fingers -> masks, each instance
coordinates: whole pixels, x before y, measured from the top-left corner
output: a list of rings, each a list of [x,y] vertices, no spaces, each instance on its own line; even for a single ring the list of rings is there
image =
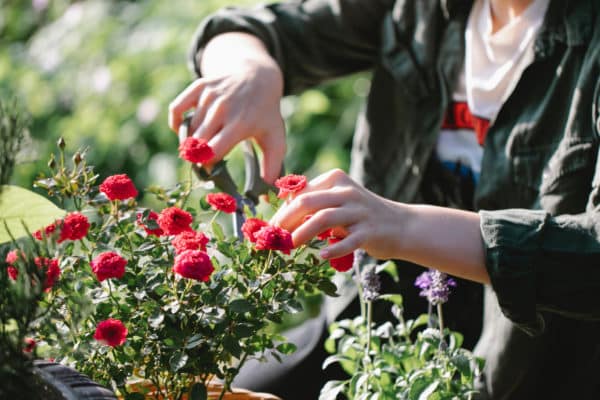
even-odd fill
[[[285,128],[282,120],[279,120],[278,123],[268,135],[257,135],[255,138],[262,151],[263,156],[261,162],[261,170],[263,179],[268,183],[272,184],[280,175],[284,158],[285,158],[286,151]]]
[[[189,85],[169,104],[168,119],[169,127],[175,132],[177,132],[183,119],[183,114],[196,106],[198,98],[204,87],[204,82],[201,78],[196,80]]]
[[[323,227],[331,228],[336,227],[336,235],[339,235],[339,231],[342,230],[345,237],[351,229],[346,228],[352,226],[360,222],[360,213],[352,207],[343,207],[339,208],[334,208],[324,209],[317,212],[307,221],[303,223],[294,230],[292,236],[293,242],[296,247],[309,241],[323,231]]]
[[[365,239],[365,235],[361,229],[356,229],[350,232],[345,238],[325,248],[320,251],[320,256],[323,258],[329,259],[341,257],[351,253],[357,249],[361,248],[363,243]]]

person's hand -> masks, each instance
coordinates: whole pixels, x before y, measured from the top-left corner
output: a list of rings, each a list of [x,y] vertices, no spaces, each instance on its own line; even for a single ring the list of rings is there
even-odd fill
[[[322,250],[321,255],[325,258],[336,258],[350,253],[356,249],[361,248],[374,257],[384,259],[396,257],[401,237],[402,219],[402,204],[387,200],[369,191],[355,182],[341,170],[334,170],[323,174],[309,182],[305,188],[291,200],[285,203],[272,218],[271,223],[291,231],[295,247],[301,245],[325,230],[333,228],[336,236],[343,237],[342,240]],[[306,215],[313,215],[306,221]]]
[[[283,90],[283,79],[280,69],[257,39],[246,34],[235,33],[217,37],[210,42],[204,53],[202,65],[204,77],[197,79],[178,95],[169,105],[169,127],[177,133],[185,112],[193,110],[190,131],[197,138],[206,140],[216,154],[213,163],[221,159],[238,143],[252,137],[262,150],[262,177],[271,184],[279,175],[286,150],[284,123],[280,113],[280,101]],[[239,52],[232,52],[232,42],[237,48],[244,49]]]

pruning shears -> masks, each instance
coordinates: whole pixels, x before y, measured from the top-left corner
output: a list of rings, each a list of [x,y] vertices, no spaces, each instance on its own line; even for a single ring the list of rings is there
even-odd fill
[[[256,206],[261,195],[266,194],[271,190],[276,190],[275,187],[264,181],[260,175],[260,170],[258,158],[254,145],[250,140],[246,140],[241,143],[243,152],[245,165],[245,180],[243,193],[239,192],[235,183],[229,172],[225,160],[222,160],[215,164],[209,172],[203,167],[197,164],[192,163],[192,169],[199,180],[206,181],[212,181],[219,190],[234,197],[237,204],[236,210],[233,216],[233,227],[237,238],[241,240],[242,236],[241,227],[245,220],[244,209],[246,205],[253,215],[256,213]],[[191,134],[190,129],[191,117],[188,116],[184,119],[179,128],[178,135],[180,143]]]

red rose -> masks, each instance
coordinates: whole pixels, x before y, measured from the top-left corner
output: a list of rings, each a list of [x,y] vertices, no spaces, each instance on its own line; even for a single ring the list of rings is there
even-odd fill
[[[30,338],[26,338],[24,339],[25,345],[23,349],[23,352],[27,353],[31,353],[35,347],[36,346],[36,342],[34,339]]]
[[[60,235],[58,241],[60,243],[66,240],[78,240],[83,238],[87,235],[90,225],[88,220],[86,216],[80,213],[75,212],[67,215],[60,225]]]
[[[13,264],[18,260],[19,256],[19,255],[16,249],[13,249],[7,253],[7,255],[5,259],[6,263],[11,264]]]
[[[119,320],[111,318],[103,321],[98,324],[94,335],[94,339],[105,345],[113,347],[123,345],[126,340],[127,335],[128,331],[124,324]]]
[[[164,234],[163,230],[159,227],[155,228],[150,228],[143,223],[143,214],[138,212],[137,217],[137,223],[142,226],[148,235],[160,236],[164,235]],[[146,219],[148,221],[154,221],[157,225],[158,223],[157,221],[159,216],[155,211],[150,211]]]
[[[125,267],[128,261],[115,252],[104,252],[97,256],[91,263],[92,270],[100,282],[104,281],[106,279],[114,278],[118,279],[122,278],[125,272]]]
[[[353,267],[354,259],[354,253],[349,253],[349,254],[336,258],[329,259],[329,264],[330,262],[331,267],[340,272],[344,272],[349,270]],[[343,239],[335,237],[328,238],[328,242],[330,245],[338,242]]]
[[[7,268],[7,272],[10,279],[14,281],[16,281],[18,277],[18,271],[14,266],[10,265]]]
[[[330,237],[333,236],[333,231],[332,229],[328,229],[322,232],[317,235],[317,239],[322,240],[322,241],[326,240]],[[303,220],[303,223],[309,220],[313,215],[311,213],[310,215],[306,215]]]
[[[279,250],[286,254],[290,254],[290,250],[293,249],[293,244],[291,234],[286,230],[279,227],[269,225],[262,228],[255,234],[256,243],[255,246],[257,250]]]
[[[186,250],[177,256],[176,256],[173,268],[173,272],[183,277],[200,281],[206,282],[209,280],[210,276],[214,270],[212,263],[207,253],[199,250]]]
[[[187,137],[179,147],[179,154],[180,158],[193,163],[205,163],[211,160],[215,155],[212,148],[209,146],[205,140],[199,139],[192,137]]]
[[[185,231],[192,231],[191,225],[193,218],[191,214],[177,207],[170,207],[162,210],[157,219],[159,225],[165,234],[170,235],[176,235]]]
[[[42,234],[41,230],[38,230],[33,233],[33,236],[38,240],[42,240],[44,236],[45,237],[49,237],[55,232],[57,224],[63,223],[62,222],[62,220],[58,220],[58,221],[45,227],[44,230],[44,234]]]
[[[100,191],[106,195],[111,200],[124,200],[136,197],[138,192],[130,178],[125,174],[120,174],[107,177],[99,187]]]
[[[236,201],[234,197],[226,193],[210,193],[206,195],[206,201],[211,205],[213,209],[218,211],[222,211],[226,213],[233,213],[236,211],[237,205]]]
[[[46,267],[46,278],[42,288],[47,292],[50,291],[60,276],[61,272],[59,265],[58,259],[52,259],[44,257],[36,257],[33,262],[40,268]]]
[[[179,254],[186,250],[199,250],[206,251],[206,246],[209,241],[209,238],[201,232],[191,231],[185,231],[176,236],[171,242],[174,247],[177,254]]]
[[[262,220],[257,218],[248,218],[244,223],[241,228],[242,234],[243,232],[244,237],[252,243],[256,243],[256,235],[259,230],[269,225],[268,222]]]
[[[289,194],[294,194],[300,191],[306,187],[307,181],[306,177],[302,175],[289,174],[276,180],[274,185],[279,189],[278,198],[285,198]]]

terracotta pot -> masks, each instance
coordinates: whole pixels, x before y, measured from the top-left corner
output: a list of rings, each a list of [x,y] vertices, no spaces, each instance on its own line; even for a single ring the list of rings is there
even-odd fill
[[[232,392],[228,392],[224,394],[223,400],[283,400],[278,397],[267,393],[259,393],[253,392],[243,389],[233,388]],[[218,400],[219,396],[221,393],[223,386],[220,382],[215,380],[209,382],[207,387],[208,391],[208,400]],[[131,385],[133,391],[148,392],[148,397],[154,399],[153,395],[154,387],[150,382],[142,380],[136,382]],[[182,400],[187,400],[187,395],[183,395]]]

